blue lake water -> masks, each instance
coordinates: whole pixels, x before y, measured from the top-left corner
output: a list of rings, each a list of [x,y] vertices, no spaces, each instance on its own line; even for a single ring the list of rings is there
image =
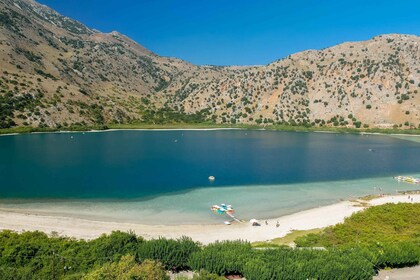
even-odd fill
[[[254,216],[270,216],[289,213],[308,208],[329,203],[348,196],[372,193],[375,187],[390,191],[402,188],[410,189],[416,186],[401,186],[391,178],[397,174],[420,174],[420,143],[386,136],[319,133],[302,133],[267,131],[228,130],[195,131],[187,130],[170,131],[114,131],[99,133],[59,133],[6,136],[0,137],[0,205],[8,207],[26,207],[37,208],[41,211],[54,208],[56,213],[93,217],[102,213],[105,218],[132,220],[149,223],[175,223],[187,220],[192,223],[210,219],[215,220],[208,213],[208,205],[224,202],[236,203],[236,207],[247,206]],[[217,177],[213,183],[207,179],[210,175]],[[173,219],[174,215],[181,218]]]

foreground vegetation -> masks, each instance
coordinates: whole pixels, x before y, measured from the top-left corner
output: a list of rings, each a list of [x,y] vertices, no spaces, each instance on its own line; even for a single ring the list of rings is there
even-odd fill
[[[27,232],[20,234],[4,231],[0,236],[1,251],[0,256],[0,279],[160,279],[167,279],[165,270],[173,270],[192,269],[196,271],[204,270],[221,275],[242,275],[249,279],[304,279],[308,278],[331,279],[370,279],[374,272],[372,263],[367,259],[364,252],[357,250],[330,250],[326,251],[312,250],[295,250],[288,248],[282,248],[270,250],[254,250],[249,243],[240,241],[229,241],[216,243],[203,247],[187,238],[176,240],[159,239],[150,241],[146,241],[130,233],[115,232],[108,236],[103,236],[95,240],[87,242],[57,237],[51,237],[39,232]]]
[[[171,270],[175,271],[191,269],[202,272],[193,279],[219,279],[219,275],[240,275],[249,280],[280,279],[371,279],[376,270],[387,267],[401,267],[420,264],[420,204],[388,204],[381,206],[373,207],[349,217],[343,224],[328,228],[319,233],[313,233],[295,239],[299,247],[325,246],[325,250],[308,248],[294,249],[284,246],[268,249],[254,249],[249,242],[237,241],[217,242],[204,247],[186,237],[176,240],[161,239],[147,241],[132,233],[114,232],[109,235],[104,235],[94,240],[86,241],[55,236],[49,237],[41,232],[25,232],[20,234],[9,231],[0,232],[0,279],[168,279],[166,271]]]
[[[418,244],[420,251],[420,204],[400,203],[398,204],[386,204],[381,206],[368,208],[362,212],[356,213],[345,219],[344,223],[329,227],[318,233],[310,233],[304,236],[298,237],[294,240],[298,247],[324,247],[328,248],[335,247],[343,247],[386,243],[411,242]]]

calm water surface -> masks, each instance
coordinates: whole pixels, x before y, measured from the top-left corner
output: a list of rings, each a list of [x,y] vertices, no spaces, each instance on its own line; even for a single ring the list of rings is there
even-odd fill
[[[332,181],[391,176],[416,172],[420,172],[420,143],[383,136],[370,136],[343,134],[278,132],[273,131],[218,130],[220,131],[117,131],[102,133],[67,133],[6,136],[0,137],[0,197],[5,198],[90,198],[135,199],[167,193],[180,192],[196,188],[257,185],[261,186],[299,183]],[[211,174],[217,179],[212,183],[207,180]]]

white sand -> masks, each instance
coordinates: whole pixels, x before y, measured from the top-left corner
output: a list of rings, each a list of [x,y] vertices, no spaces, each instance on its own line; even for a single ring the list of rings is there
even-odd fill
[[[229,226],[225,225],[182,225],[176,226],[154,225],[144,225],[132,223],[126,223],[95,221],[77,218],[29,214],[31,210],[12,211],[8,209],[0,209],[0,229],[8,229],[20,232],[25,230],[30,231],[39,230],[47,233],[56,232],[61,235],[84,239],[93,239],[104,233],[109,233],[114,230],[126,231],[131,230],[147,239],[162,237],[177,238],[186,235],[201,243],[206,244],[219,240],[235,240],[239,239],[251,241],[264,241],[284,236],[292,230],[305,230],[325,227],[343,222],[345,218],[356,212],[361,211],[364,207],[357,206],[357,202],[346,201],[335,204],[312,209],[281,217],[267,220],[269,225],[265,225],[265,220],[260,220],[262,226],[254,227],[247,223],[235,223]],[[369,205],[379,205],[387,203],[410,202],[407,195],[394,195],[377,198],[369,201]],[[415,203],[420,203],[420,194],[410,195]],[[278,220],[280,227],[275,227]]]

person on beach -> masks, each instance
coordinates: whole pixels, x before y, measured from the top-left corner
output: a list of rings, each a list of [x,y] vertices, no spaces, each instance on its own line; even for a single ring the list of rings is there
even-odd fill
[[[268,221],[266,219],[265,224],[268,225]]]
[[[277,221],[276,226],[278,228],[280,226],[279,221]]]

